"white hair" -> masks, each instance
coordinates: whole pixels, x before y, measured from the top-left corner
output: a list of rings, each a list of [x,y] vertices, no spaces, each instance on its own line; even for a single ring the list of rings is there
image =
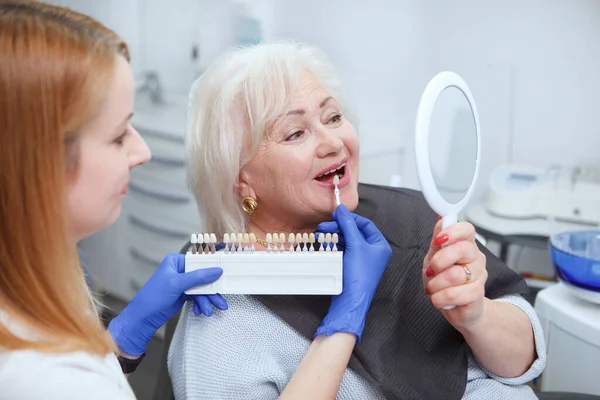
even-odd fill
[[[330,95],[337,99],[346,118],[351,119],[349,108],[342,90],[341,80],[323,52],[313,46],[291,41],[281,41],[273,43],[236,48],[218,58],[201,76],[192,87],[186,137],[186,146],[188,162],[188,184],[196,199],[201,217],[203,231],[221,235],[231,232],[244,232],[247,227],[248,218],[241,207],[241,198],[234,187],[242,168],[256,153],[264,137],[269,131],[276,117],[288,111],[303,72],[309,72]]]

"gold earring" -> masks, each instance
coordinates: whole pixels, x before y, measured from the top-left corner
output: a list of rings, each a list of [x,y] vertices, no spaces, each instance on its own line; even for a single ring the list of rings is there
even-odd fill
[[[251,216],[255,215],[258,210],[258,205],[255,199],[251,197],[247,196],[242,199],[241,205],[244,211],[250,216]]]

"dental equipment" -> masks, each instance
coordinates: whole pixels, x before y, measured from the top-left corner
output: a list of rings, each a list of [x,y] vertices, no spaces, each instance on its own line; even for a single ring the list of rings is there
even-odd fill
[[[185,294],[236,294],[257,295],[261,294],[280,295],[333,295],[340,294],[342,290],[342,267],[343,253],[336,248],[339,241],[338,234],[319,235],[317,245],[314,234],[300,234],[268,233],[263,242],[252,233],[238,233],[224,234],[222,242],[218,243],[216,234],[191,234],[192,243],[195,238],[197,249],[188,251],[185,257],[185,271],[188,272],[203,268],[219,267],[223,269],[223,275],[214,283],[191,288]],[[253,246],[257,242],[266,246],[266,251],[257,251]]]
[[[339,206],[340,204],[340,196],[339,198],[340,192],[338,186],[340,182],[340,180],[339,175],[335,175],[333,179],[333,183],[335,187],[334,192],[336,199],[336,206]]]

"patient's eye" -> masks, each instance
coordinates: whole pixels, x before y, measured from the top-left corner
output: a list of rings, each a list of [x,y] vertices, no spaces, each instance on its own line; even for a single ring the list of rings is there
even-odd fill
[[[343,117],[339,114],[335,114],[330,118],[329,123],[336,124],[340,122],[341,122],[342,118]]]
[[[122,133],[116,138],[115,137],[114,144],[115,142],[118,146],[122,146],[129,132],[129,129],[127,129]]]
[[[291,141],[296,140],[300,138],[304,135],[304,131],[302,129],[291,134],[285,138],[285,141]]]

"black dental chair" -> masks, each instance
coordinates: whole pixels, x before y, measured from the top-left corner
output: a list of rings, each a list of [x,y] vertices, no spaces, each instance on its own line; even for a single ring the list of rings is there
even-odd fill
[[[167,361],[169,348],[181,313],[179,313],[166,323],[162,347],[161,361],[157,377],[153,400],[175,400],[172,384],[168,371]],[[537,392],[536,394],[539,400],[600,400],[600,396],[578,393],[556,392]],[[180,251],[181,254],[185,254],[191,246],[191,242],[184,245]]]

